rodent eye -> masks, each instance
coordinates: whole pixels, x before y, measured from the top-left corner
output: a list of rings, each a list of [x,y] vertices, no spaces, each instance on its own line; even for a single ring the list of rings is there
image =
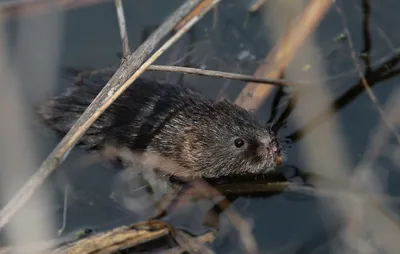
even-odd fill
[[[235,139],[234,142],[235,146],[239,148],[243,146],[245,142],[244,141],[243,139],[239,138]]]

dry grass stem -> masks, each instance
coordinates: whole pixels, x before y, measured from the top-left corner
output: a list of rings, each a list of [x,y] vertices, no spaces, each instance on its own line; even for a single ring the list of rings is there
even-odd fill
[[[265,60],[265,65],[260,67],[255,73],[256,78],[261,76],[276,79],[280,78],[291,60],[294,56],[296,52],[302,45],[308,35],[312,33],[331,5],[333,0],[311,0],[301,16],[293,20],[292,24],[285,36],[282,37],[277,43],[275,47]],[[265,86],[249,82],[241,92],[234,103],[247,109],[258,109],[273,89],[269,86]]]
[[[258,83],[265,85],[283,86],[292,88],[299,89],[307,87],[314,83],[308,82],[293,82],[282,79],[277,79],[277,80],[265,78],[258,78],[253,76],[236,73],[227,72],[212,70],[208,70],[196,68],[188,67],[177,66],[165,65],[149,65],[145,71],[151,71],[170,72],[186,74],[190,74],[202,76],[206,76],[226,79],[229,80],[237,80],[245,82],[249,82]],[[82,74],[89,72],[94,73],[101,71],[112,71],[112,68],[103,68],[105,69],[97,70],[99,69],[93,70],[83,71],[74,78],[75,82],[80,82]]]
[[[62,224],[61,228],[57,232],[59,236],[63,233],[67,225],[67,220],[68,204],[69,188],[68,184],[64,189],[64,193],[63,208]]]
[[[258,78],[253,76],[226,72],[211,70],[207,70],[195,68],[187,67],[174,66],[156,65],[150,65],[146,71],[153,71],[174,72],[186,74],[192,74],[220,78],[235,80],[241,80],[239,81],[258,83],[270,85],[283,86],[294,86],[292,87],[308,85],[306,84],[299,83],[282,80],[276,80],[265,78]]]
[[[62,34],[63,14],[59,13],[45,17],[39,22],[31,22],[26,19],[21,18],[12,37],[8,32],[9,22],[5,22],[0,12],[0,118],[3,119],[0,128],[0,204],[6,204],[17,189],[27,179],[38,164],[40,153],[34,143],[34,135],[31,124],[31,115],[29,110],[31,105],[30,100],[36,100],[55,83],[56,76],[53,70],[58,67],[59,51],[59,42]],[[6,239],[10,245],[19,245],[29,242],[37,242],[49,239],[53,234],[55,218],[51,209],[54,190],[46,185],[41,187],[26,205],[14,217],[2,234],[2,239]],[[42,56],[40,65],[34,60],[37,52],[48,52]],[[16,42],[12,48],[8,47],[10,37],[14,38]],[[36,91],[30,89],[25,80],[29,80],[31,87],[35,86]],[[29,96],[25,93],[29,90]],[[43,253],[39,249],[37,253]],[[31,253],[36,252],[32,249]]]
[[[157,59],[158,56],[167,49],[167,46],[163,46],[155,53],[153,57],[146,62],[146,67],[140,67],[145,59],[154,49],[164,36],[166,36],[178,23],[184,17],[201,1],[197,0],[191,0],[186,2],[180,7],[126,60],[100,92],[65,136],[42,164],[39,169],[25,184],[15,195],[7,205],[0,211],[0,230],[5,225],[22,205],[24,205],[34,192],[67,156],[69,152],[84,133],[90,126],[119,95],[144,71],[147,66]],[[188,29],[200,18],[197,17],[185,27]],[[179,32],[173,36],[175,40],[184,33]],[[171,38],[165,45],[172,44]]]

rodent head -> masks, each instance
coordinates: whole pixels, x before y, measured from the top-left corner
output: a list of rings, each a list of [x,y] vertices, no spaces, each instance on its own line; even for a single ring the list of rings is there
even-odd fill
[[[189,114],[192,118],[192,126],[185,131],[185,137],[182,147],[182,161],[189,165],[193,175],[211,178],[229,175],[236,175],[252,173],[264,173],[273,169],[281,163],[282,153],[280,145],[274,133],[266,126],[257,122],[254,118],[248,111],[226,100],[214,102],[205,110],[200,113],[193,114]]]

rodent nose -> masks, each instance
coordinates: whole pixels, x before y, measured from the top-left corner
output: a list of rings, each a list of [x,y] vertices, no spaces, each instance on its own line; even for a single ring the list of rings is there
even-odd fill
[[[275,156],[275,162],[277,166],[281,164],[282,163],[282,159],[281,157],[279,148],[277,146],[273,146],[271,150],[272,150],[272,151]]]
[[[281,157],[280,155],[277,155],[275,159],[275,162],[278,167],[281,163],[282,162]]]

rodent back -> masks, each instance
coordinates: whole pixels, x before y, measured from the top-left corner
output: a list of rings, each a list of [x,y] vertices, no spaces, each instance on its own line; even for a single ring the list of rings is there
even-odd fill
[[[149,132],[155,128],[168,117],[173,108],[179,107],[187,97],[198,96],[196,92],[190,89],[175,85],[161,84],[157,82],[142,78],[138,78],[135,82],[122,93],[99,117],[84,134],[77,145],[88,150],[93,150],[102,149],[105,144],[109,142],[123,146],[127,146],[133,148],[143,147],[144,146],[135,140],[140,136],[142,141],[149,137]],[[97,95],[106,83],[111,77],[113,73],[98,72],[91,75],[90,79],[84,79],[77,85],[75,84],[64,93],[41,105],[39,109],[39,114],[46,125],[57,132],[60,136],[64,136]]]

